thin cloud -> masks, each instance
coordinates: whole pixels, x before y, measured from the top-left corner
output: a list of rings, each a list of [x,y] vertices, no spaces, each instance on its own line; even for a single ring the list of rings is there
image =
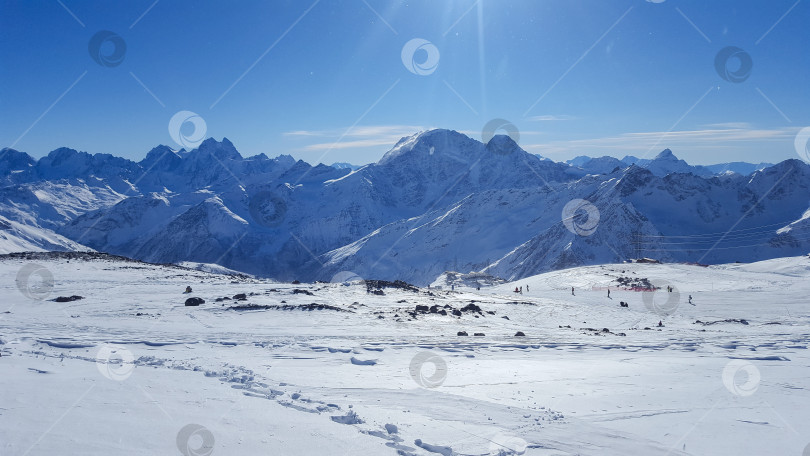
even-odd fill
[[[403,137],[429,129],[423,126],[405,125],[379,125],[375,126],[356,126],[348,130],[344,129],[314,130],[298,130],[283,133],[283,136],[305,138],[321,138],[317,143],[308,144],[297,150],[304,151],[318,151],[344,149],[376,147],[391,147]]]
[[[299,131],[295,131],[285,132],[282,134],[285,136],[307,136],[311,137],[316,136],[323,136],[323,132],[315,131],[297,130]]]
[[[528,118],[527,120],[532,121],[564,121],[575,120],[576,117],[568,115],[540,115],[538,116],[533,116]]]
[[[333,149],[335,150],[342,149],[385,146],[394,146],[390,138],[379,138],[377,139],[366,139],[362,140],[334,142],[311,144],[302,148],[302,150],[309,151],[317,151]]]
[[[724,123],[720,123],[708,124],[702,126],[704,127],[710,128],[733,129],[752,129],[752,125],[747,122],[728,122]]]
[[[545,155],[586,155],[593,154],[595,150],[602,150],[609,155],[613,151],[621,151],[619,155],[641,151],[645,154],[652,148],[657,150],[668,148],[678,149],[727,151],[738,148],[740,143],[779,143],[787,141],[792,142],[799,128],[790,127],[775,129],[751,129],[726,127],[707,129],[664,132],[636,132],[607,137],[529,144],[523,146],[524,150]]]
[[[427,129],[423,126],[401,125],[383,125],[379,126],[356,126],[352,128],[347,132],[345,128],[339,128],[323,130],[297,130],[282,133],[285,136],[322,137],[333,137],[338,138],[341,136],[364,137],[398,134],[406,136]]]

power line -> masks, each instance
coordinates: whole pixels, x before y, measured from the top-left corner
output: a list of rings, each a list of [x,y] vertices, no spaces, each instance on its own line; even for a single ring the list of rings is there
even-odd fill
[[[743,232],[757,230],[764,228],[776,226],[783,226],[783,227],[795,222],[797,220],[788,220],[788,221],[766,225],[742,229],[723,232],[710,233],[706,233],[687,235],[642,235],[642,237],[647,238],[687,238],[700,237],[721,236],[728,233],[733,232]]]

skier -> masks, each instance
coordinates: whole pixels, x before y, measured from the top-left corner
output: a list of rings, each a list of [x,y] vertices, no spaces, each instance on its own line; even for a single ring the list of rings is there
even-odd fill
[[[189,286],[187,286],[184,293],[192,293],[192,288]]]
[[[522,288],[524,287],[520,286],[520,294],[522,294]]]
[[[610,290],[608,287],[607,293],[607,297],[610,298]]]
[[[529,291],[529,286],[527,283],[526,288],[528,294]]]
[[[661,320],[659,320],[658,325],[658,327],[662,327],[664,326]]]
[[[688,297],[688,300],[689,304],[695,305],[692,302],[692,298],[691,293]]]
[[[575,295],[574,291],[574,287],[571,288],[572,296]]]
[[[451,285],[451,291],[454,291],[454,285],[455,284]]]
[[[519,291],[518,287],[516,287],[514,291],[516,293],[520,292]]]

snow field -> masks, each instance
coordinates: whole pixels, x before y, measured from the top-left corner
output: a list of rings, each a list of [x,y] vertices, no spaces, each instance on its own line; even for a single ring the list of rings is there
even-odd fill
[[[698,266],[626,264],[595,266],[558,271],[488,288],[414,291],[384,288],[384,295],[367,294],[363,284],[286,284],[180,268],[112,260],[18,259],[0,259],[3,280],[0,284],[0,348],[4,387],[0,391],[0,446],[2,454],[347,454],[567,455],[686,454],[800,454],[808,443],[807,422],[810,398],[806,388],[810,313],[807,257],[785,258],[747,265]],[[671,282],[681,296],[672,314],[663,316],[644,304],[643,294],[614,288],[618,276]],[[46,300],[29,299],[17,288],[17,272],[35,262],[50,271],[54,281]],[[342,310],[226,310],[235,305],[296,306],[326,304]],[[411,312],[419,305],[461,309],[473,302],[482,309],[457,316]],[[182,305],[189,295],[206,299],[199,308]],[[73,294],[85,299],[61,303],[48,300]],[[245,292],[244,302],[232,297]],[[511,291],[523,285],[523,295]]]

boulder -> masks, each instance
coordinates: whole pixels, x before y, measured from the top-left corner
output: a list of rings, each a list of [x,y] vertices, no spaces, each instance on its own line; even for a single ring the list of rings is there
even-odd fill
[[[481,308],[478,306],[474,304],[471,303],[461,309],[462,312],[481,312]]]
[[[66,302],[70,302],[80,300],[85,298],[81,297],[83,296],[74,295],[67,297],[61,296],[54,299],[52,301],[61,303]]]
[[[188,298],[185,302],[185,306],[198,306],[206,302],[201,298],[197,297],[190,297],[192,298]]]

